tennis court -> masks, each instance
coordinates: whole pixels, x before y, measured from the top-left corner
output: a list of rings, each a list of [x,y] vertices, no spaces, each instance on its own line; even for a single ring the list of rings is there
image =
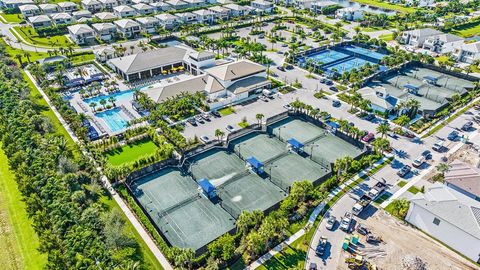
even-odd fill
[[[342,47],[342,49],[344,49],[354,53],[363,55],[379,60],[383,59],[384,56],[385,58],[385,54],[384,54],[371,50],[356,46],[350,45],[347,45]]]
[[[249,174],[236,181],[227,184],[217,189],[217,194],[222,200],[222,206],[232,215],[237,218],[243,210],[249,211],[258,210],[264,211],[284,199],[286,195],[281,189],[266,179],[261,178],[255,174]]]
[[[245,164],[235,153],[226,151],[219,149],[214,149],[198,155],[189,160],[190,164],[190,171],[195,179],[207,178],[214,186],[218,186],[236,175],[245,171],[246,169]]]
[[[335,136],[329,133],[327,136],[314,141],[310,144],[305,147],[309,150],[305,151],[311,151],[313,160],[318,161],[319,159],[323,159],[331,163],[335,162],[336,159],[346,157],[344,156],[356,157],[362,153],[362,149],[358,148],[344,140]]]
[[[253,133],[236,140],[232,142],[233,148],[241,157],[246,158],[252,156],[259,160],[259,161],[264,162],[271,158],[279,155],[287,151],[285,143],[279,141],[276,137],[265,134]]]
[[[324,136],[326,130],[311,123],[297,119],[287,118],[287,119],[277,122],[268,127],[268,130],[283,141],[293,138],[304,144],[310,141],[314,140],[320,136]]]
[[[366,64],[368,63],[372,65],[376,64],[375,63],[356,57],[354,57],[354,58],[331,65],[326,68],[327,71],[333,72],[334,69],[341,74],[344,72],[346,72],[350,71],[355,68],[358,69],[362,67]]]
[[[350,56],[344,53],[332,50],[326,49],[328,50],[323,50],[317,53],[316,53],[306,56],[307,59],[311,59],[314,63],[319,64],[327,64],[332,63],[341,59],[343,59],[348,57]]]
[[[218,204],[214,204],[209,200],[203,197],[201,197],[195,201],[182,206],[161,218],[151,214],[152,218],[155,220],[163,235],[167,238],[171,245],[183,248],[190,248],[196,250],[209,243],[235,227],[235,219],[229,214]]]

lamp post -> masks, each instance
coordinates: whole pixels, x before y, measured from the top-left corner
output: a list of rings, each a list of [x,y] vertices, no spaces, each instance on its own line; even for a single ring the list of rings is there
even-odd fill
[[[314,147],[318,147],[320,145],[316,144],[313,144],[309,146],[310,148],[310,160],[312,160],[313,153],[313,149]]]
[[[282,141],[283,141],[281,137],[281,129],[286,128],[286,126],[281,126],[280,128],[279,126],[279,131],[278,136],[281,142]]]
[[[272,168],[276,168],[277,166],[278,165],[273,165],[269,167],[269,180],[273,179],[272,178]]]

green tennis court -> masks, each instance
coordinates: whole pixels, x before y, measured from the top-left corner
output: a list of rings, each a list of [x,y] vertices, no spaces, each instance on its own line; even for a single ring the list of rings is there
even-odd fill
[[[246,170],[245,163],[234,153],[230,153],[220,149],[214,149],[198,155],[189,160],[190,164],[190,171],[194,178],[198,180],[204,178],[208,179],[214,186],[217,186],[238,174]]]
[[[280,138],[284,142],[290,138],[294,138],[300,142],[305,144],[325,134],[326,130],[311,123],[297,119],[288,118],[271,125],[268,129],[276,136]]]
[[[253,133],[236,140],[232,142],[233,147],[240,157],[245,158],[252,156],[259,160],[259,161],[264,162],[269,159],[287,151],[286,144],[280,141],[276,137],[265,134],[257,133]]]
[[[313,160],[317,160],[320,158],[328,161],[329,162],[334,163],[336,159],[346,157],[344,156],[349,156],[353,158],[361,154],[363,149],[358,148],[344,140],[329,133],[327,136],[316,140],[306,146],[309,155],[312,153]]]

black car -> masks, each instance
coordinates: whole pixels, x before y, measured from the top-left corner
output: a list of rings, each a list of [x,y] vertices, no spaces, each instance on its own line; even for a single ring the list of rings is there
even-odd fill
[[[408,165],[404,165],[397,173],[397,175],[401,177],[405,177],[411,170],[411,167]]]
[[[375,119],[375,115],[372,113],[367,114],[364,118],[365,120],[369,121],[373,121]]]
[[[334,86],[332,86],[328,88],[332,91],[337,92],[338,92],[338,89]]]
[[[328,80],[324,83],[329,86],[333,85],[333,81],[329,80]]]
[[[195,119],[194,118],[190,118],[186,121],[189,123],[194,126],[197,126],[197,123]]]
[[[430,150],[427,150],[423,151],[421,155],[427,159],[427,160],[432,158],[432,154]]]
[[[285,71],[285,68],[282,66],[277,66],[277,69],[281,71]]]
[[[326,78],[322,78],[318,81],[320,81],[320,83],[324,83],[328,80]]]
[[[290,70],[294,69],[293,65],[290,64],[286,66],[287,71],[288,70]]]
[[[317,246],[316,251],[315,251],[317,256],[323,256],[325,252],[327,244],[327,238],[323,237],[321,237]]]
[[[215,111],[211,111],[211,113],[213,116],[219,118],[217,117],[221,117],[221,115],[218,111],[214,110]]]
[[[332,106],[335,107],[340,107],[341,105],[341,103],[339,101],[335,100],[332,102]]]
[[[473,122],[472,121],[468,121],[468,122],[464,124],[461,128],[463,131],[468,131],[472,128],[473,124]]]

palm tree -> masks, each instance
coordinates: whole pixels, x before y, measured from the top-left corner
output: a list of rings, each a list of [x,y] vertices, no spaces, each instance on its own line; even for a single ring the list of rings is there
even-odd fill
[[[22,56],[21,54],[16,54],[15,57],[18,61],[21,67],[23,67]]]
[[[437,171],[439,171],[439,173],[443,174],[449,170],[449,165],[445,163],[439,163],[436,167]]]
[[[115,108],[116,105],[115,104],[116,98],[114,96],[110,96],[108,99],[109,103],[110,101]]]
[[[409,202],[407,199],[403,198],[401,199],[396,199],[391,202],[393,213],[394,216],[404,219],[406,215],[409,208]]]
[[[257,113],[256,116],[256,121],[257,119],[259,126],[261,124],[262,120],[264,117],[264,115],[260,113]]]
[[[411,119],[406,115],[402,115],[396,119],[395,122],[397,124],[402,127],[404,127],[410,123]]]
[[[30,52],[26,51],[25,50],[24,55],[27,59],[28,63],[32,62],[30,60],[30,56],[31,56]]]
[[[390,142],[387,140],[389,139],[381,138],[376,138],[372,144],[376,152],[382,154],[382,156],[384,152],[390,148]]]
[[[103,99],[102,98],[99,102],[103,107],[105,110],[105,105],[107,104],[107,100]]]
[[[416,115],[421,105],[419,101],[416,99],[411,98],[410,100],[409,98],[406,104],[407,108],[409,108],[409,114],[410,118],[414,118]]]
[[[97,105],[97,103],[95,102],[91,102],[89,105],[95,113],[95,110],[96,112],[95,108]]]
[[[216,129],[215,132],[215,138],[216,136],[219,141],[222,140],[225,134],[222,130],[218,129]]]
[[[376,132],[382,135],[382,137],[386,137],[386,136],[390,130],[391,130],[389,125],[385,123],[383,123],[379,124],[376,128]]]
[[[340,119],[339,121],[338,119],[338,122],[340,129],[342,132],[346,132],[348,131],[349,123],[348,121],[344,119]]]

